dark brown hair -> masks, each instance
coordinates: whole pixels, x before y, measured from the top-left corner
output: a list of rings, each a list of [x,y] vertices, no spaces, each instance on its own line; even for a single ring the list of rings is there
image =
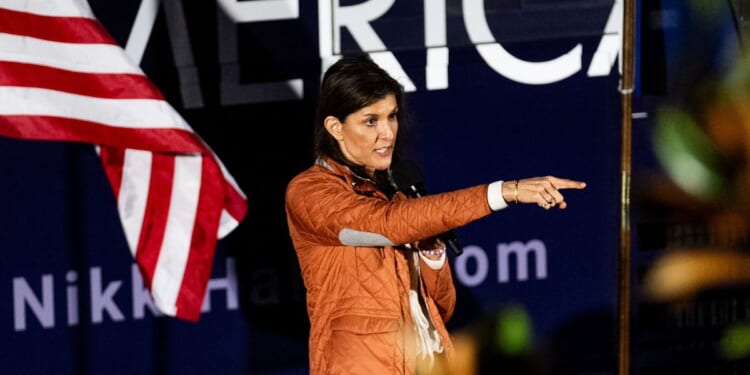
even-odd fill
[[[340,163],[348,166],[353,172],[361,177],[374,177],[379,187],[384,188],[381,184],[390,184],[390,180],[387,176],[388,171],[376,171],[374,176],[367,176],[363,166],[357,165],[346,159],[337,142],[328,132],[324,125],[324,121],[327,116],[333,116],[342,121],[350,114],[385,97],[390,94],[394,95],[399,110],[397,114],[400,128],[404,122],[403,93],[403,86],[366,55],[344,56],[328,68],[323,77],[319,94],[315,120],[313,149],[315,158],[328,157]],[[394,148],[393,163],[400,157],[401,132],[398,134]]]

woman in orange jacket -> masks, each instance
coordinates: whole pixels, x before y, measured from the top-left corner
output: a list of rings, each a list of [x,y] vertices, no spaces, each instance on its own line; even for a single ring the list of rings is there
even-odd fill
[[[309,356],[311,374],[415,374],[443,361],[450,361],[455,354],[451,337],[445,326],[455,307],[456,293],[443,242],[439,235],[484,217],[513,203],[536,203],[545,209],[567,207],[561,189],[583,189],[586,183],[552,176],[489,183],[440,194],[409,198],[394,181],[391,168],[399,159],[398,129],[402,114],[403,89],[400,84],[366,56],[343,57],[331,66],[323,76],[317,109],[314,138],[315,164],[290,180],[286,193],[286,209],[289,233],[296,252],[306,290],[307,310],[310,321]]]

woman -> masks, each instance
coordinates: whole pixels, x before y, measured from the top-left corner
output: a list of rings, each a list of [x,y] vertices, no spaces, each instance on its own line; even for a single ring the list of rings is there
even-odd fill
[[[343,58],[331,66],[323,76],[317,109],[314,139],[315,164],[292,179],[286,190],[286,208],[289,231],[299,262],[307,294],[307,308],[310,321],[309,356],[311,374],[413,374],[454,356],[453,344],[445,325],[454,310],[456,294],[444,244],[437,236],[484,217],[513,203],[537,203],[544,208],[567,207],[560,189],[585,187],[584,183],[551,176],[485,184],[441,194],[409,199],[392,180],[391,169],[399,154],[398,132],[402,113],[402,86],[366,56]]]

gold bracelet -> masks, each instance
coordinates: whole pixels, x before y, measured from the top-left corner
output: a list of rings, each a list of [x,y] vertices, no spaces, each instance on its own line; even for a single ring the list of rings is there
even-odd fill
[[[518,180],[515,180],[514,189],[514,203],[517,204],[518,204]]]

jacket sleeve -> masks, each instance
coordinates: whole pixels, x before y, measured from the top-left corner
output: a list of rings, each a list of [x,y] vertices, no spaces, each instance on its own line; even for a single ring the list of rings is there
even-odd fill
[[[440,315],[444,322],[448,321],[453,314],[456,302],[456,292],[453,280],[450,266],[448,261],[446,260],[442,268],[435,270],[431,268],[420,257],[420,270],[427,295],[434,301]]]
[[[425,196],[420,198],[388,200],[375,196],[369,196],[357,193],[339,176],[323,172],[313,172],[300,174],[289,183],[286,193],[286,208],[289,225],[294,226],[296,234],[301,237],[309,236],[319,243],[332,246],[342,245],[357,246],[393,246],[412,242],[460,227],[491,213],[487,200],[487,185],[479,185],[450,192]]]

